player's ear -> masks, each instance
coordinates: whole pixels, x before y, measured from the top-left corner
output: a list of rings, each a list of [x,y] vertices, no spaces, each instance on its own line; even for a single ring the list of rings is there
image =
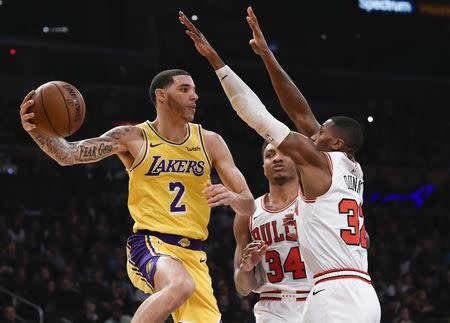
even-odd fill
[[[334,151],[339,151],[343,148],[345,143],[343,139],[341,138],[333,138],[331,141],[331,149]]]
[[[264,175],[267,177],[266,170],[264,166],[264,163],[262,166]]]
[[[165,102],[167,97],[167,96],[164,90],[160,88],[159,88],[155,90],[155,96],[157,100],[158,101]]]

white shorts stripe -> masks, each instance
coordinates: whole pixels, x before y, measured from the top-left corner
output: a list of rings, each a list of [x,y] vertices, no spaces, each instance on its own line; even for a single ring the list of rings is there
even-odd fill
[[[369,274],[365,272],[359,270],[344,268],[345,269],[340,269],[328,270],[324,272],[314,275],[313,282],[314,280],[314,284],[318,284],[318,283],[330,280],[341,279],[353,278],[358,279],[365,281],[370,284],[371,282],[371,278]]]

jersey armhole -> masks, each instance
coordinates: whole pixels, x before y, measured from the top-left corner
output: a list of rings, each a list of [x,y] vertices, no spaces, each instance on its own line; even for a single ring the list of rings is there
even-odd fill
[[[135,169],[143,162],[147,155],[148,147],[148,138],[145,130],[141,127],[140,128],[144,139],[143,144],[130,169],[127,169],[130,174],[134,169]]]
[[[330,173],[331,177],[331,181],[330,185],[326,191],[322,194],[313,198],[305,196],[303,190],[301,183],[300,182],[299,189],[299,194],[304,203],[313,203],[319,198],[327,193],[330,189],[332,185],[333,181],[333,165],[331,156],[326,152],[322,152],[323,156],[324,155],[327,162],[328,170]]]
[[[327,152],[322,152],[323,154],[326,158],[329,172],[330,172],[331,178],[333,175],[333,164],[330,154]]]
[[[205,156],[210,168],[211,170],[212,168],[211,160],[208,154],[202,132],[202,128],[200,124],[198,124],[198,130],[200,143]]]

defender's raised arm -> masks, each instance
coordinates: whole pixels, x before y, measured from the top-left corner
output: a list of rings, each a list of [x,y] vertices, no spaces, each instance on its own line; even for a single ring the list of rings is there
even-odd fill
[[[312,186],[306,189],[313,195],[318,196],[327,189],[330,181],[330,176],[325,156],[316,147],[311,138],[296,132],[291,132],[287,126],[278,120],[269,112],[256,94],[247,85],[227,64],[226,66],[217,52],[211,45],[203,34],[189,20],[181,11],[179,19],[188,29],[186,32],[192,40],[198,52],[208,60],[214,69],[229,100],[233,108],[242,120],[259,133],[258,134],[275,147],[279,147],[279,149],[288,153],[297,165],[302,167],[300,171],[303,177],[321,178],[325,181],[312,181]]]
[[[311,110],[307,101],[298,88],[279,63],[267,43],[259,24],[258,20],[251,7],[248,7],[247,12],[248,16],[246,18],[249,25],[253,33],[252,38],[249,42],[254,52],[262,58],[270,77],[273,86],[281,105],[295,125],[298,131],[310,137],[319,131],[320,125]]]

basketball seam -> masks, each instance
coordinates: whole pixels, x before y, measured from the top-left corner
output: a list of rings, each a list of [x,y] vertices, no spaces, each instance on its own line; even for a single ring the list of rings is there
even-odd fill
[[[40,96],[41,100],[41,104],[43,108],[44,113],[48,122],[52,128],[55,132],[57,134],[60,136],[62,136],[56,129],[53,125],[50,119],[47,114],[44,102],[44,91],[45,85],[41,90],[41,94]]]
[[[83,120],[80,122],[84,122],[86,111],[86,103],[85,103],[83,95],[82,95],[78,89],[77,90],[77,91],[82,99],[81,101],[83,101],[80,103],[83,103],[83,116],[81,120]]]
[[[63,98],[66,109],[66,110],[68,117],[68,132],[69,136],[71,133],[70,128],[71,123],[70,118],[70,114],[69,109],[67,105],[66,99],[63,93],[56,84],[52,82],[51,84],[55,86],[58,90]]]

